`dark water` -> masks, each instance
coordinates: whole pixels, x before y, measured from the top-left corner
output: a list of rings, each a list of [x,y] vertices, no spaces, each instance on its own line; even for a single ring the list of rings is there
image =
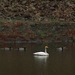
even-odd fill
[[[68,45],[62,44],[57,44],[53,43],[55,44],[23,44],[27,47],[26,51],[17,51],[16,49],[14,50],[9,51],[7,50],[1,50],[0,48],[0,75],[75,75],[75,44],[66,44]],[[33,53],[37,51],[44,51],[44,46],[47,45],[49,46],[48,51],[49,55],[50,53],[49,57],[45,56],[34,56]],[[57,49],[60,47],[64,47],[63,50],[64,51]]]

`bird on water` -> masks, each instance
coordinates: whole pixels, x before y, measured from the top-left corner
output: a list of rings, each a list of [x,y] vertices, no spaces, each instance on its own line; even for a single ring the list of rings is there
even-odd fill
[[[33,53],[34,55],[43,56],[48,56],[50,54],[46,52],[48,51],[47,50],[48,46],[45,46],[45,52],[41,52],[43,51]]]

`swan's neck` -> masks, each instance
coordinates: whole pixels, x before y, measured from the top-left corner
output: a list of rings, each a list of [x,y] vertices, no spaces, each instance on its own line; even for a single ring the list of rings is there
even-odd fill
[[[47,53],[47,48],[45,48],[45,53]]]

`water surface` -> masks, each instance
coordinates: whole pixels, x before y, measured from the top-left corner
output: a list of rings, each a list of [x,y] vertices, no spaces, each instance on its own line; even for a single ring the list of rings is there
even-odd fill
[[[7,50],[4,50],[0,49],[0,75],[75,75],[75,44],[65,44],[67,45],[63,44],[52,43],[50,44],[24,44],[22,45],[26,47],[26,50],[24,51],[19,51],[16,49],[12,49],[11,51]],[[34,56],[33,53],[39,51],[44,51],[44,46],[47,45],[49,46],[48,51],[48,53],[51,55],[47,56]],[[58,49],[61,47],[64,47],[63,50]],[[19,48],[21,45],[19,46],[18,44]]]

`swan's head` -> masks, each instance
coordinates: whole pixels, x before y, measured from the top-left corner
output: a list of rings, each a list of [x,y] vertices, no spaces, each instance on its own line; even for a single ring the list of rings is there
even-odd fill
[[[45,46],[45,48],[48,48],[48,46]]]

